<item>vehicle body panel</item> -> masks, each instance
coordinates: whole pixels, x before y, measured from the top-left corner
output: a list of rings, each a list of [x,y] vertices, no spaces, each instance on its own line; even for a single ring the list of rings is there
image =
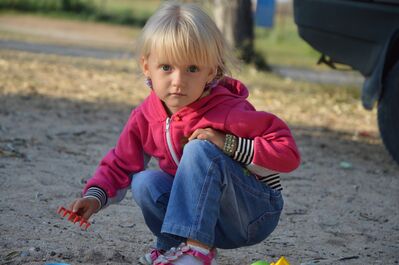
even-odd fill
[[[387,68],[392,66],[391,62],[399,58],[399,5],[399,0],[374,1],[370,0],[294,0],[294,15],[300,36],[317,50],[326,55],[334,62],[348,65],[357,70],[366,78],[363,86],[362,97],[363,104],[366,109],[371,109],[381,92],[383,75]],[[391,56],[398,57],[391,61]]]

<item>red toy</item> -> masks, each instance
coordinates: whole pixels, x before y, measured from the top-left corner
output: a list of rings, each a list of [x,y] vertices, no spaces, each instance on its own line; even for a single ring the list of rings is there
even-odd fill
[[[80,226],[81,228],[84,223],[85,225],[84,230],[87,230],[91,223],[89,222],[81,216],[75,213],[70,210],[68,210],[64,207],[60,207],[58,210],[58,214],[64,217],[69,214],[68,221],[70,221],[74,223],[79,222],[80,224]]]

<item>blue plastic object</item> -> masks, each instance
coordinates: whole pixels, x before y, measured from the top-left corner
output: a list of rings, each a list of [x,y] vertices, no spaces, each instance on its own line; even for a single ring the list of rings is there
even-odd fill
[[[257,3],[255,17],[255,22],[257,26],[265,27],[269,28],[273,27],[274,16],[276,8],[276,5],[275,0],[257,0]]]

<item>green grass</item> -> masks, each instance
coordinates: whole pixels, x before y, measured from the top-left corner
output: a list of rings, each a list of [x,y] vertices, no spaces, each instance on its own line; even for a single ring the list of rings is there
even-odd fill
[[[70,1],[62,0],[0,0],[0,11],[14,11],[27,12],[54,17],[95,21],[126,25],[143,26],[149,17],[159,5],[161,0],[112,0],[68,0]],[[72,4],[65,5],[66,2],[70,2]]]
[[[256,51],[267,58],[267,62],[272,65],[288,65],[293,67],[314,69],[317,70],[323,70],[328,68],[325,66],[315,65],[320,56],[320,53],[316,51],[309,45],[299,37],[296,26],[293,20],[292,16],[283,16],[279,17],[277,16],[274,27],[270,29],[261,28],[257,27],[255,31],[255,47]]]
[[[162,0],[105,0],[92,0],[95,6],[99,7],[99,8],[112,13],[117,13],[124,12],[127,10],[131,10],[135,15],[146,16],[150,16],[159,6]]]
[[[99,11],[97,12],[113,17],[109,20],[120,24],[140,26],[143,26],[148,18],[150,17],[159,6],[162,0],[112,0],[92,0],[93,3]]]

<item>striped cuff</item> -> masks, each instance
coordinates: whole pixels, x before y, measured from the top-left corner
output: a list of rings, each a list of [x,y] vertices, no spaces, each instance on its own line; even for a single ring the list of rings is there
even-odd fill
[[[237,149],[236,150],[234,154],[233,159],[237,161],[246,165],[249,165],[252,161],[254,154],[254,141],[255,140],[238,137]]]
[[[97,199],[100,203],[100,209],[104,207],[106,205],[107,201],[107,196],[106,192],[102,189],[98,187],[93,186],[88,189],[85,194],[84,197],[85,198],[89,197]]]
[[[283,189],[281,185],[280,178],[280,177],[279,173],[275,173],[267,176],[258,176],[258,180],[268,185],[271,188],[280,191]]]

